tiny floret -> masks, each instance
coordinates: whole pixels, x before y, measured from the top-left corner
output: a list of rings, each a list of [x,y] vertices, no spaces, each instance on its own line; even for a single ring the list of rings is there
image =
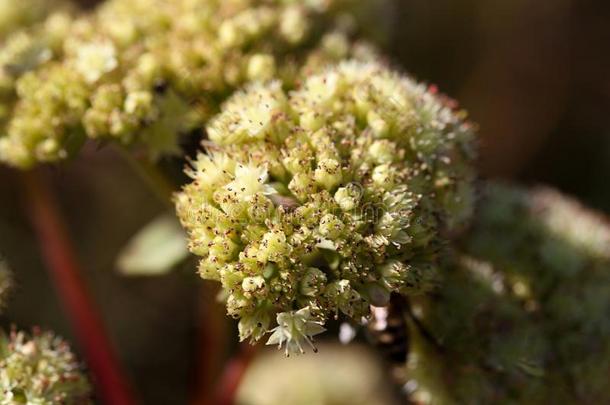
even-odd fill
[[[285,344],[285,352],[287,356],[291,354],[304,354],[303,346],[305,343],[311,347],[314,352],[318,352],[313,343],[313,336],[317,335],[325,331],[320,322],[312,319],[309,308],[304,308],[297,311],[278,313],[277,318],[278,326],[272,330],[272,333],[267,342],[268,345],[278,345],[279,350]]]

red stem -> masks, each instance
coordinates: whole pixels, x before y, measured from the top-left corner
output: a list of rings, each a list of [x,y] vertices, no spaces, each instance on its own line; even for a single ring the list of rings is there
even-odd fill
[[[86,358],[87,363],[94,377],[94,382],[105,403],[115,405],[131,405],[137,403],[104,329],[102,320],[81,275],[81,269],[53,194],[46,181],[42,180],[38,172],[29,172],[24,174],[24,181],[29,213],[33,226],[38,238],[44,262],[54,282],[56,290],[61,300],[65,311],[69,317],[74,331]]]
[[[230,340],[228,333],[226,319],[223,308],[217,301],[218,288],[211,283],[205,282],[201,285],[199,296],[199,315],[197,343],[197,353],[196,376],[193,395],[190,401],[191,405],[215,405],[214,399],[215,392],[213,388],[222,369],[222,365],[227,349],[227,344]]]
[[[255,355],[256,351],[256,347],[246,343],[241,345],[241,348],[238,354],[228,362],[218,385],[217,395],[215,404],[219,405],[234,405],[238,388],[248,367]]]

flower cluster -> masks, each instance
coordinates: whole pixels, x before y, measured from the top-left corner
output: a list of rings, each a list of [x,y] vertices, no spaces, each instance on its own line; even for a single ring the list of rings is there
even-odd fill
[[[440,234],[459,225],[471,215],[474,134],[448,101],[435,95],[424,86],[377,63],[347,61],[307,78],[298,89],[287,94],[278,81],[256,82],[229,99],[207,127],[206,153],[200,153],[187,172],[193,179],[176,197],[177,212],[190,237],[190,251],[202,257],[199,270],[202,278],[220,281],[225,291],[229,315],[239,319],[240,338],[258,340],[273,329],[270,343],[287,343],[288,350],[302,350],[301,343],[319,332],[327,319],[340,313],[357,320],[368,314],[369,305],[386,305],[391,292],[413,294],[427,290],[435,281],[434,265],[442,240]]]
[[[27,168],[39,162],[52,162],[72,156],[86,139],[116,140],[124,144],[139,144],[153,157],[178,152],[181,135],[187,135],[198,128],[236,88],[249,81],[279,77],[288,85],[295,82],[302,71],[309,72],[348,56],[368,57],[371,51],[365,46],[353,45],[348,38],[351,30],[335,22],[350,5],[351,0],[317,0],[304,2],[293,0],[138,0],[132,1],[108,0],[92,12],[73,15],[63,12],[52,13],[44,20],[14,33],[6,39],[0,52],[0,160],[13,166]]]
[[[29,336],[22,332],[13,331],[8,337],[0,332],[0,404],[29,404],[52,405],[58,404],[75,405],[91,404],[90,386],[77,361],[66,342],[50,333],[43,333],[35,331],[33,335]]]
[[[610,399],[607,382],[610,371],[610,237],[610,225],[599,215],[585,209],[576,202],[550,189],[525,190],[502,185],[492,185],[487,190],[473,229],[461,247],[461,258],[445,274],[444,283],[438,292],[430,297],[413,299],[413,312],[427,331],[425,335],[414,333],[412,352],[408,365],[413,401],[440,404],[447,403],[608,403]]]
[[[52,12],[61,9],[67,10],[70,6],[67,1],[59,0],[3,0],[0,4],[0,38],[4,38],[11,33],[21,28],[25,28],[33,25],[44,19]]]

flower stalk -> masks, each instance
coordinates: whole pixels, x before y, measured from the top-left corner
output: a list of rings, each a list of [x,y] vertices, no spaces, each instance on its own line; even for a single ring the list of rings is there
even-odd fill
[[[159,167],[146,156],[136,156],[124,147],[120,146],[115,148],[124,160],[143,181],[161,202],[167,207],[171,207],[172,194],[176,191],[177,187]]]
[[[100,315],[82,275],[82,271],[55,199],[54,195],[38,171],[30,171],[23,174],[24,191],[27,198],[27,210],[39,241],[42,255],[47,268],[83,351],[94,378],[94,382],[105,403],[116,405],[130,405],[138,403],[106,333]]]
[[[235,404],[236,397],[239,386],[248,367],[255,356],[257,349],[256,347],[246,344],[242,344],[239,351],[227,364],[218,384],[218,389],[215,403],[219,405],[231,405]]]
[[[215,405],[214,397],[215,391],[210,388],[215,386],[222,371],[223,363],[226,358],[226,343],[230,340],[222,306],[215,300],[219,289],[210,283],[203,283],[200,288],[198,303],[199,303],[198,331],[196,343],[197,357],[193,395],[191,399],[191,405]]]

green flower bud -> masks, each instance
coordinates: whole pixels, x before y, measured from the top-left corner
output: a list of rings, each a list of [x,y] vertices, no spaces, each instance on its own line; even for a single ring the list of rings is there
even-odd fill
[[[273,262],[279,262],[283,257],[289,253],[290,249],[290,245],[287,243],[286,236],[282,231],[272,231],[265,234],[262,238],[259,249],[257,259],[264,262],[270,261]]]
[[[280,82],[275,81],[266,87],[260,86],[252,87],[252,91],[246,93],[240,92],[232,98],[234,102],[227,105],[222,114],[213,119],[208,128],[208,135],[211,140],[218,143],[245,143],[257,140],[263,140],[271,129],[277,115],[283,111],[286,101]],[[225,139],[226,134],[231,134],[229,139]]]
[[[2,66],[3,74],[9,77],[17,77],[26,72],[32,70],[48,61],[52,58],[52,51],[46,43],[28,32],[23,31],[15,34],[7,40],[0,54],[0,66]],[[7,92],[8,88],[3,91]]]
[[[336,239],[341,234],[344,229],[344,225],[339,218],[332,214],[327,214],[321,218],[319,228],[321,235],[327,237],[331,239]]]
[[[352,318],[357,319],[367,315],[368,308],[368,304],[373,304],[365,302],[359,292],[354,288],[349,280],[344,279],[330,283],[329,283],[324,292],[324,298],[328,301],[327,305],[333,308],[336,317],[339,311]]]
[[[308,21],[304,9],[295,4],[286,8],[280,17],[281,22],[280,27],[280,34],[290,43],[298,43],[302,41],[305,36],[308,29]]]
[[[88,381],[82,372],[80,365],[66,342],[50,333],[42,333],[35,331],[31,337],[22,332],[12,331],[8,337],[0,332],[0,402],[4,404],[31,404],[52,405],[61,403],[74,405],[91,403],[91,389]]]
[[[301,281],[300,292],[302,296],[309,297],[314,297],[320,294],[322,290],[326,285],[327,277],[324,272],[314,267],[308,269],[307,273],[303,277]]]
[[[91,138],[96,138],[105,136],[110,133],[117,136],[123,135],[127,124],[124,116],[121,112],[121,107],[124,101],[124,95],[120,85],[101,85],[92,96],[92,105],[86,112],[83,118],[83,124],[87,132]]]
[[[15,104],[19,97],[16,90],[18,79],[25,74],[31,71],[42,68],[48,63],[60,57],[63,53],[62,44],[67,34],[71,21],[69,12],[71,8],[63,1],[49,1],[29,0],[22,1],[6,0],[0,5],[0,132],[3,136],[7,132],[6,125],[10,121],[15,108]]]
[[[14,109],[12,119],[7,128],[7,135],[0,138],[0,156],[10,163],[20,167],[28,167],[36,161],[51,162],[67,158],[74,150],[78,149],[84,140],[84,134],[80,123],[87,106],[88,89],[86,83],[75,76],[71,70],[61,65],[54,64],[37,73],[30,72],[21,77],[17,83],[17,93],[21,98]]]
[[[271,323],[271,319],[268,311],[260,310],[253,313],[254,315],[242,317],[238,323],[238,327],[240,339],[242,341],[249,337],[254,341],[261,339],[267,332]]]
[[[250,59],[248,63],[248,79],[254,81],[258,80],[263,81],[272,79],[275,75],[276,71],[275,60],[273,56],[268,54],[254,54]]]
[[[338,188],[334,196],[334,198],[338,205],[345,211],[350,211],[356,207],[359,203],[361,196],[362,189],[355,184],[351,183],[346,186]]]
[[[385,303],[391,291],[417,295],[433,286],[436,256],[443,242],[441,233],[452,226],[454,217],[467,218],[472,208],[463,206],[464,212],[456,212],[448,203],[452,190],[471,190],[471,155],[467,153],[474,139],[469,127],[441,101],[428,93],[425,88],[379,64],[349,61],[307,78],[296,92],[287,93],[279,82],[255,83],[230,98],[223,106],[221,113],[208,123],[210,155],[200,154],[187,173],[194,179],[176,198],[177,213],[189,235],[192,251],[202,257],[202,268],[215,270],[203,272],[204,277],[217,280],[217,272],[224,274],[222,282],[230,297],[230,314],[251,319],[254,311],[268,311],[266,318],[306,308],[312,320],[321,324],[340,312],[358,321],[369,313],[369,305]],[[374,110],[389,123],[383,139],[379,139],[364,116]],[[435,143],[425,152],[413,149],[420,136],[428,138],[434,133]],[[264,278],[264,287],[251,293],[249,281]],[[232,250],[222,255],[212,252],[213,246],[228,244]],[[437,176],[446,177],[449,170],[452,180],[439,186]],[[248,283],[228,281],[233,271]],[[303,117],[315,117],[315,122]]]
[[[333,159],[323,159],[318,162],[317,167],[314,172],[314,178],[316,182],[324,188],[328,190],[333,189],[336,185],[340,184],[342,180],[341,167],[339,162]]]

